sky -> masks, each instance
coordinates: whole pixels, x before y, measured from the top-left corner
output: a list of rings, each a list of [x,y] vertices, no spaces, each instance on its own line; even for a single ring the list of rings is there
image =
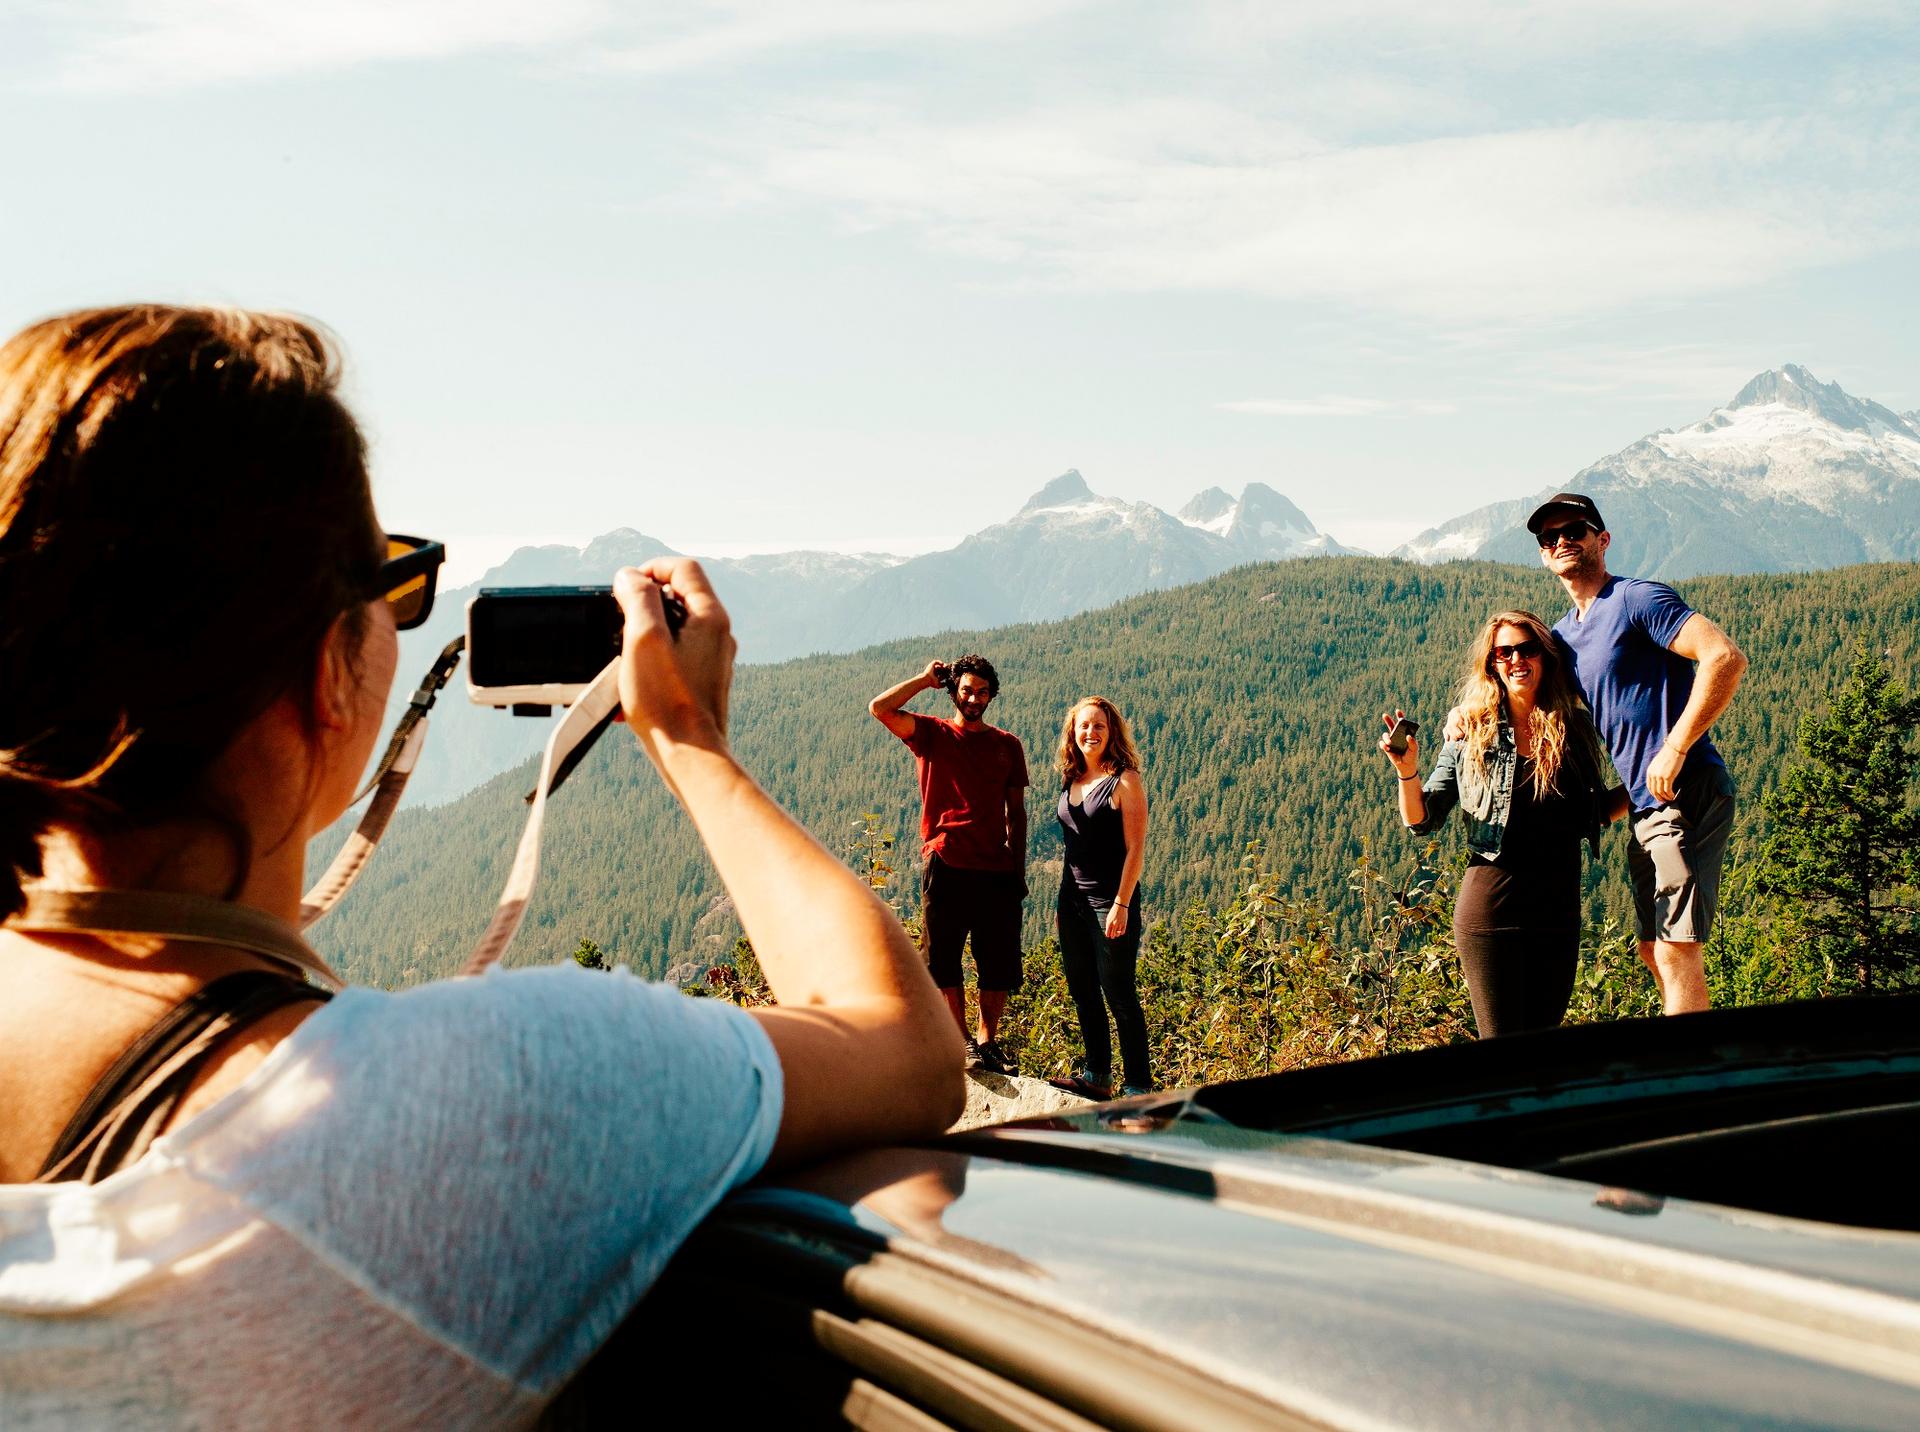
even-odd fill
[[[371,436],[377,501],[389,527],[446,539],[456,582],[518,545],[633,527],[683,551],[931,550],[1008,516],[1053,475],[1077,467],[1096,491],[1176,509],[1203,487],[1269,483],[1342,542],[1379,552],[1473,506],[1538,490],[1653,431],[1697,421],[1759,371],[1791,362],[1903,412],[1920,406],[1920,5],[1819,0],[1345,0],[1345,4],[866,0],[743,4],[474,0],[0,0],[0,123],[13,142],[0,224],[0,326],[94,303],[155,299],[299,310],[330,326],[346,354],[348,398]]]

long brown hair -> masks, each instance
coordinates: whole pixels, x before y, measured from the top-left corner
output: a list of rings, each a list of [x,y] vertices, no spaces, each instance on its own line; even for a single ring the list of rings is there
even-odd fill
[[[56,826],[98,833],[188,817],[208,818],[234,836],[242,874],[248,859],[243,830],[205,785],[206,769],[246,725],[285,693],[311,698],[320,644],[344,612],[352,653],[365,632],[363,610],[384,547],[369,495],[361,433],[336,395],[340,365],[323,331],[296,318],[239,311],[142,305],[71,313],[30,326],[0,348],[0,919],[21,906],[20,878],[41,873],[40,838]]]
[[[1108,739],[1102,763],[1114,774],[1141,769],[1141,762],[1125,719],[1114,704],[1102,695],[1088,695],[1074,702],[1067,710],[1056,752],[1056,763],[1064,782],[1069,784],[1082,778],[1087,772],[1085,759],[1073,737],[1076,713],[1082,708],[1091,705],[1100,708],[1108,721]]]
[[[1466,670],[1456,701],[1465,718],[1464,748],[1465,758],[1483,774],[1502,719],[1511,720],[1505,688],[1494,671],[1491,651],[1501,626],[1518,627],[1540,646],[1541,679],[1530,723],[1533,742],[1533,779],[1536,798],[1559,792],[1559,777],[1569,759],[1581,762],[1583,772],[1598,769],[1587,722],[1581,719],[1582,699],[1550,628],[1540,617],[1520,609],[1497,613],[1487,621],[1471,646]]]

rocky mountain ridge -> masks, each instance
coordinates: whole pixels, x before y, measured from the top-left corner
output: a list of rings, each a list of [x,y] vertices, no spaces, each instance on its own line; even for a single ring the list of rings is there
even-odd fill
[[[1482,507],[1422,533],[1392,553],[1421,563],[1470,558],[1533,563],[1538,553],[1523,523],[1535,505],[1555,491],[1572,490],[1593,496],[1613,534],[1609,568],[1670,581],[1708,573],[1785,572],[1920,557],[1920,416],[1900,413],[1822,381],[1797,363],[1757,374],[1726,404],[1692,425],[1649,435],[1560,482],[1523,497]]]
[[[802,551],[701,560],[731,615],[743,662],[774,662],[818,652],[846,652],[889,639],[1061,618],[1132,596],[1204,579],[1248,562],[1354,554],[1316,527],[1298,507],[1270,486],[1250,483],[1237,498],[1215,486],[1195,496],[1176,517],[1151,504],[1096,494],[1075,469],[1042,485],[1010,519],[979,530],[949,550],[913,556]],[[400,702],[410,693],[409,678],[463,628],[465,601],[484,586],[603,584],[617,568],[675,552],[666,542],[625,527],[597,537],[581,548],[547,545],[522,548],[471,586],[444,592],[428,625],[403,637]],[[435,710],[430,753],[408,789],[408,804],[445,802],[539,751],[551,723],[469,707],[458,683]]]

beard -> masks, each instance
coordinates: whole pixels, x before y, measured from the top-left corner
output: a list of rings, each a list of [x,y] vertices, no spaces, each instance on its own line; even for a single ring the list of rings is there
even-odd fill
[[[1571,564],[1561,569],[1557,575],[1563,579],[1585,579],[1598,575],[1604,568],[1604,553],[1597,545],[1592,548],[1581,548]]]

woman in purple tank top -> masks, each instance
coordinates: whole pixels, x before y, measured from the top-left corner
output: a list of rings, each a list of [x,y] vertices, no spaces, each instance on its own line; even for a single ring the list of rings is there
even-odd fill
[[[1118,1031],[1125,1095],[1152,1089],[1145,1018],[1136,989],[1136,965],[1141,932],[1139,888],[1148,819],[1147,800],[1138,757],[1122,714],[1105,697],[1089,696],[1074,704],[1066,716],[1056,757],[1063,788],[1056,808],[1066,850],[1057,910],[1059,941],[1066,980],[1077,1011],[1086,1058],[1081,1070],[1052,1084],[1090,1098],[1111,1098],[1108,1010]]]

